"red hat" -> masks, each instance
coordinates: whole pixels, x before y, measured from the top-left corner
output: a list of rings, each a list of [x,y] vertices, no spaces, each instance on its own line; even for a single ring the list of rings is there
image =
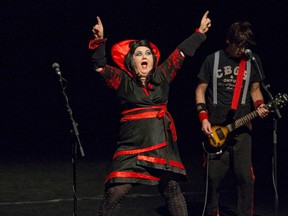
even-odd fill
[[[129,45],[130,45],[131,42],[138,41],[136,40],[124,40],[113,45],[111,51],[111,55],[115,63],[123,70],[127,72],[131,75],[130,72],[126,69],[124,61],[125,57],[128,53],[130,49]],[[152,49],[156,57],[156,65],[158,64],[160,57],[160,52],[156,45],[150,42],[149,42]]]

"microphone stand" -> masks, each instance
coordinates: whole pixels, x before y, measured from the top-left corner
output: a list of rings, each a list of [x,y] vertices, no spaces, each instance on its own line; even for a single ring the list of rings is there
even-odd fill
[[[70,132],[75,134],[76,140],[77,141],[73,142],[72,149],[72,155],[73,175],[73,186],[72,184],[74,202],[73,209],[73,216],[77,216],[77,192],[76,173],[76,164],[77,148],[79,145],[79,149],[82,157],[84,157],[85,156],[84,151],[82,147],[81,142],[79,136],[79,132],[77,127],[78,125],[76,121],[74,120],[72,112],[72,108],[71,110],[68,100],[69,101],[65,91],[66,85],[63,84],[63,80],[67,83],[68,83],[67,80],[66,80],[62,77],[60,72],[56,72],[59,76],[59,81],[61,85],[62,89],[62,94],[63,94],[66,101],[66,107],[68,108],[67,110],[70,117],[71,123],[72,121],[73,130],[70,131]]]
[[[274,206],[275,204],[274,215],[277,216],[278,214],[278,210],[279,202],[278,191],[277,186],[278,188],[277,177],[277,122],[277,117],[278,119],[282,118],[278,107],[275,101],[273,103],[272,102],[274,110],[272,111],[273,113],[273,148],[272,167],[272,178],[274,189],[274,194],[275,192],[274,199],[275,197]],[[261,80],[261,84],[263,88],[266,92],[267,93],[270,100],[273,101],[273,97],[271,93],[269,92],[268,87],[270,87],[269,85],[265,85],[264,81],[264,76],[256,60],[256,58],[252,57],[251,59],[255,64],[262,81]],[[276,112],[276,116],[275,114]]]

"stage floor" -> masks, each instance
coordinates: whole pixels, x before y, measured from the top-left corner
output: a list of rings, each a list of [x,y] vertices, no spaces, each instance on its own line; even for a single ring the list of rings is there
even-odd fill
[[[20,160],[15,163],[15,159],[9,161],[1,162],[1,168],[0,189],[1,193],[0,202],[0,216],[46,216],[62,216],[66,215],[93,216],[97,215],[97,211],[103,194],[103,182],[110,163],[106,161],[88,160],[81,158],[76,160],[76,179],[73,178],[73,165],[70,159],[31,159],[26,161]],[[157,187],[153,186],[139,186],[134,188],[124,201],[120,215],[130,216],[151,216],[168,215],[166,210],[164,201],[157,191]],[[276,209],[278,216],[288,216],[287,196],[287,188],[283,185],[280,186],[279,192],[279,207],[275,209],[275,197],[273,187],[260,179],[256,181],[255,196],[255,215],[260,216],[275,216]],[[197,170],[195,163],[201,163],[189,160],[191,164],[186,161],[189,179],[190,180],[182,184],[182,189],[186,198],[189,209],[189,215],[201,216],[205,199],[205,171]],[[223,215],[234,216],[236,197],[235,189],[228,183],[223,186],[223,191],[221,199]],[[76,182],[75,186],[78,199],[76,200],[73,195],[73,182]]]

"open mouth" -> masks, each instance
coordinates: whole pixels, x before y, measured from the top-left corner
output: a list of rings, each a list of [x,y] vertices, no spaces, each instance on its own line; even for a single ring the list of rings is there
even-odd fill
[[[148,64],[148,62],[142,62],[141,64],[142,68],[147,68]]]

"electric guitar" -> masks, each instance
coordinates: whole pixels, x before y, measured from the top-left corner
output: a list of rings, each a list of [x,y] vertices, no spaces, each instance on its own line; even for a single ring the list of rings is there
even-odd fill
[[[215,125],[211,127],[212,133],[208,135],[207,136],[207,140],[203,142],[203,148],[206,153],[213,155],[218,155],[222,153],[226,143],[226,141],[229,135],[232,131],[236,129],[253,119],[259,116],[256,110],[254,110],[254,111],[244,116],[229,124],[225,126],[223,126]],[[287,103],[288,99],[288,95],[286,94],[282,94],[278,93],[275,98],[274,100],[264,106],[269,110],[272,110],[274,106],[273,105],[274,103],[277,107],[281,108]]]

